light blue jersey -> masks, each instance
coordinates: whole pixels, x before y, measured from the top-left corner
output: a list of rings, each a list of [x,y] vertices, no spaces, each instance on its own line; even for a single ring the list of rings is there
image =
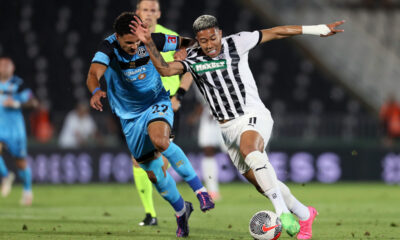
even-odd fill
[[[139,46],[135,55],[130,55],[121,49],[114,33],[105,39],[101,44],[91,63],[99,63],[107,66],[104,76],[107,84],[107,96],[112,110],[120,119],[123,131],[129,148],[131,153],[138,161],[154,154],[155,148],[152,143],[148,134],[147,129],[148,125],[154,121],[165,121],[172,129],[173,123],[173,112],[169,96],[162,84],[160,76],[150,59],[150,58],[143,43]],[[153,33],[151,37],[160,51],[169,51],[176,50],[179,45],[179,37],[175,36],[158,33]]]
[[[17,109],[13,108],[4,107],[3,103],[9,98],[13,99],[20,102],[21,104],[25,103],[30,100],[33,96],[31,90],[23,86],[23,80],[15,75],[6,82],[0,82],[0,142],[5,143],[8,148],[13,156],[23,158],[27,155],[26,146],[26,133],[24,120],[22,112],[20,108]]]
[[[106,65],[108,67],[104,75],[107,85],[107,95],[113,112],[122,119],[133,119],[139,117],[139,115],[153,105],[155,100],[163,96],[170,96],[163,87],[160,76],[156,69],[152,63],[144,45],[142,44],[139,46],[135,55],[130,55],[121,49],[114,33],[106,38],[101,44],[91,63],[98,63]],[[179,45],[179,37],[157,33],[153,33],[152,37],[157,47],[161,51],[172,51],[177,49]]]

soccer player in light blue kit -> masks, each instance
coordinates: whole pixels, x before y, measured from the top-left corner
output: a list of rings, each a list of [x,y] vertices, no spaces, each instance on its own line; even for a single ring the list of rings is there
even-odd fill
[[[166,170],[161,154],[165,156],[175,170],[190,186],[196,194],[199,200],[201,210],[206,211],[214,208],[214,204],[195,172],[189,161],[183,152],[177,145],[170,141],[170,134],[173,123],[173,112],[169,96],[162,84],[160,76],[152,63],[144,45],[138,39],[135,35],[130,32],[129,23],[134,20],[135,13],[126,12],[118,16],[114,23],[115,33],[105,39],[100,45],[92,61],[89,71],[87,82],[88,89],[93,95],[90,102],[91,106],[102,112],[101,98],[108,97],[111,109],[119,117],[128,146],[132,155],[147,173],[149,178],[163,198],[169,202],[176,212],[178,228],[176,233],[177,237],[185,237],[189,235],[188,219],[193,209],[192,204],[183,200],[176,186],[175,182]],[[181,46],[189,46],[191,40],[176,36],[154,33],[152,37],[161,51],[177,50]],[[107,85],[107,93],[100,89],[99,79],[104,75]]]
[[[14,75],[15,67],[11,59],[7,57],[0,57],[0,175],[2,179],[1,192],[2,196],[5,197],[10,193],[15,176],[13,173],[8,171],[2,156],[2,150],[6,147],[11,155],[16,159],[16,163],[18,170],[18,174],[23,184],[23,191],[20,203],[25,206],[30,206],[33,200],[32,187],[32,181],[31,170],[26,161],[27,151],[27,143],[24,119],[21,110],[22,106],[37,106],[37,101],[33,96],[32,91],[23,85],[24,81],[20,78]]]

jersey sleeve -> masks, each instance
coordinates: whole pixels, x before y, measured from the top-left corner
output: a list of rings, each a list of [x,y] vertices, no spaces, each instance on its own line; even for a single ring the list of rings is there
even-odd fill
[[[94,58],[92,59],[92,63],[99,63],[108,66],[111,60],[114,53],[113,48],[111,44],[108,40],[103,40],[105,41],[101,42],[98,48],[98,50],[95,54]]]
[[[185,60],[181,60],[183,61],[178,61],[183,65],[184,69],[184,73],[189,72],[193,73],[192,72],[191,67],[190,68],[190,63]]]
[[[179,47],[179,36],[163,34],[164,33],[152,33],[151,35],[154,42],[158,50],[163,52],[174,51],[178,49]]]
[[[252,32],[241,32],[234,35],[232,35],[232,37],[234,41],[239,53],[243,53],[247,52],[259,44],[262,38],[262,34],[261,31],[254,31]]]

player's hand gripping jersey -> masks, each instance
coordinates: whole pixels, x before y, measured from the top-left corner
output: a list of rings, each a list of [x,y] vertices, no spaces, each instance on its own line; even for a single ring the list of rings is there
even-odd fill
[[[144,45],[141,43],[137,50],[135,55],[129,55],[121,49],[114,33],[105,39],[101,44],[92,61],[94,63],[104,64],[108,67],[104,75],[107,83],[107,94],[111,108],[121,119],[131,119],[135,118],[147,109],[159,99],[166,97],[169,99],[169,95],[165,90],[162,84],[160,76],[152,63]],[[179,46],[179,37],[175,36],[158,33],[153,33],[152,37],[158,49],[164,52],[176,50]]]
[[[14,75],[11,79],[5,82],[0,82],[0,142],[5,142],[13,156],[20,157],[26,157],[26,136],[25,125],[23,115],[20,107],[16,108],[10,107],[5,107],[4,104],[5,101],[10,98],[23,104],[29,101],[33,96],[31,90],[25,87],[24,87],[22,79]]]
[[[186,71],[191,72],[203,96],[209,104],[211,112],[215,119],[220,120],[228,120],[236,118],[251,111],[258,111],[259,107],[266,108],[259,97],[257,87],[248,63],[248,52],[260,42],[262,35],[260,31],[242,32],[222,38],[222,46],[220,54],[214,58],[210,58],[203,53],[200,47],[195,47],[189,50],[187,58],[182,62]]]

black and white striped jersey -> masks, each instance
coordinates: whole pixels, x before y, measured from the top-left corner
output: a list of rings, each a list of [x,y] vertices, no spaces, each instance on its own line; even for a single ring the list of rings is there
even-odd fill
[[[198,87],[203,96],[208,103],[212,114],[216,120],[230,120],[238,117],[251,111],[256,111],[261,107],[266,108],[260,99],[255,81],[248,64],[248,52],[258,44],[261,40],[262,35],[260,31],[242,32],[222,38],[222,46],[220,54],[214,58],[210,58],[203,53],[200,46],[190,49],[186,59],[182,61],[186,71],[191,72]]]

